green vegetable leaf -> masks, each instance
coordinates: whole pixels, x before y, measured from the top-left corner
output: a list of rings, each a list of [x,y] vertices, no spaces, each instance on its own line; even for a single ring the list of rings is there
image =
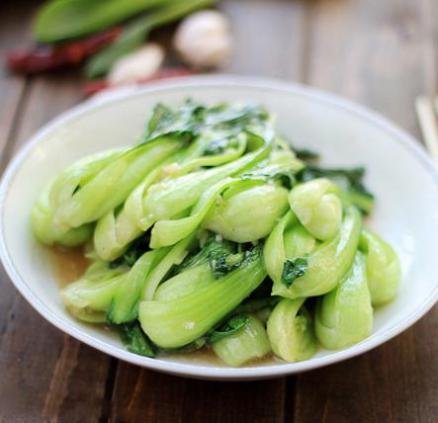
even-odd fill
[[[163,4],[163,0],[125,0],[121,2],[118,0],[52,0],[44,4],[39,10],[34,24],[33,33],[37,41],[45,43],[52,43],[85,36],[103,30],[123,21],[141,12],[150,10]],[[170,0],[165,0],[164,3],[168,3]]]
[[[219,250],[211,251],[208,257],[210,267],[216,279],[224,276],[231,271],[237,269],[241,265],[245,258],[245,253],[241,252],[242,253],[231,254],[225,253]]]
[[[154,107],[152,114],[147,125],[147,132],[149,136],[157,131],[161,131],[167,127],[173,124],[175,119],[175,114],[170,108],[165,105],[161,103],[157,103]]]
[[[145,253],[146,251],[150,250],[149,246],[150,238],[148,232],[147,236],[143,235],[133,241],[125,253],[120,257],[110,262],[109,265],[110,268],[116,268],[120,266],[125,265],[129,267],[132,267],[139,257]]]
[[[271,309],[280,301],[280,297],[272,296],[268,297],[255,299],[249,299],[245,300],[242,304],[237,307],[235,311],[238,313],[255,313],[261,310],[267,309]]]
[[[169,275],[171,276],[175,275],[183,271],[203,264],[209,262],[214,257],[219,257],[223,255],[228,256],[226,255],[234,254],[237,250],[237,244],[227,241],[219,241],[216,235],[212,233],[209,233],[207,238],[201,249],[195,251],[188,255],[180,265],[174,267]]]
[[[208,144],[204,150],[203,155],[207,156],[212,155],[214,155],[223,154],[228,148],[233,147],[237,148],[237,143],[232,144],[232,139],[228,138],[220,138],[212,141]]]
[[[311,162],[316,161],[320,158],[319,153],[318,153],[312,150],[303,148],[303,149],[292,148],[297,158],[306,162]]]
[[[126,25],[121,35],[117,40],[107,47],[97,53],[88,60],[85,71],[88,78],[95,78],[106,74],[118,59],[142,46],[151,30],[177,20],[190,13],[198,9],[211,5],[216,0],[184,0],[186,1],[169,2],[165,1],[161,8],[157,8],[152,12],[147,14]],[[117,3],[126,3],[120,1]],[[89,3],[87,1],[87,8]]]
[[[117,326],[122,341],[129,351],[136,354],[149,357],[155,357],[156,353],[155,352],[152,344],[142,330],[139,323],[135,322],[136,323],[129,323]]]
[[[244,174],[241,177],[242,180],[260,180],[268,182],[272,181],[277,182],[282,186],[290,190],[296,183],[295,175],[293,170],[287,169],[276,169],[270,172],[257,171],[258,170]]]
[[[210,244],[207,259],[211,269],[215,278],[221,278],[245,264],[257,258],[261,252],[259,245],[245,250],[250,244],[239,244],[228,241],[219,241],[215,240],[214,243]]]
[[[175,110],[162,104],[156,105],[147,125],[146,133],[142,144],[147,143],[164,136],[186,136],[190,139],[206,134],[212,140],[207,145],[203,155],[221,154],[230,147],[237,147],[236,138],[241,133],[252,129],[256,132],[263,132],[265,126],[269,116],[264,109],[258,105],[232,106],[221,104],[209,107],[197,103],[188,98],[184,104]]]
[[[291,189],[296,183],[296,179],[293,171],[289,170],[282,170],[284,171],[279,171],[271,176],[274,181],[278,181],[283,186],[288,189]]]
[[[288,259],[285,261],[282,273],[282,283],[289,287],[298,278],[304,275],[308,268],[308,262],[307,258],[303,257],[299,257],[294,259]]]
[[[362,181],[365,174],[365,167],[357,167],[349,169],[335,168],[323,168],[316,166],[311,166],[309,165],[298,174],[299,181],[305,182],[316,178],[325,177],[330,179],[342,188],[347,190],[352,189],[372,197],[374,196],[365,188]]]
[[[247,325],[249,321],[249,316],[242,314],[233,317],[229,320],[222,326],[216,330],[213,331],[209,336],[207,340],[208,344],[212,344],[228,336],[236,333],[242,329]]]
[[[147,129],[144,140],[142,144],[147,143],[164,136],[183,136],[185,135],[190,138],[194,138],[199,132],[202,121],[201,117],[202,111],[205,107],[194,103],[189,99],[179,108],[175,111],[168,107],[160,103],[155,106],[151,116],[147,125]]]
[[[205,121],[208,126],[218,129],[231,129],[233,128],[240,132],[247,129],[251,132],[251,127],[262,121],[266,121],[269,119],[269,115],[264,108],[257,104],[248,104],[241,106],[231,107],[225,103],[208,108],[205,111]]]
[[[222,278],[230,272],[239,268],[245,263],[260,255],[260,248],[257,246],[253,248],[244,250],[251,244],[240,244],[225,240],[220,240],[214,233],[209,233],[207,240],[201,249],[191,254],[178,266],[174,266],[169,275],[171,277],[184,271],[203,264],[208,263],[215,278]]]

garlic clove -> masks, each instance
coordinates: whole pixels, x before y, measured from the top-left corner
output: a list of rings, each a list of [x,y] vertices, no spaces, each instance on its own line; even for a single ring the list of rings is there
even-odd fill
[[[154,75],[160,68],[163,62],[165,54],[162,47],[155,43],[148,43],[143,47],[129,54],[124,56],[114,64],[110,72],[107,77],[107,80],[110,85],[120,85],[135,82],[146,79]]]
[[[208,68],[217,67],[223,64],[229,58],[232,48],[232,39],[229,22],[225,15],[220,12],[211,10],[196,12],[183,20],[177,29],[173,42],[175,49],[185,63],[196,68]]]

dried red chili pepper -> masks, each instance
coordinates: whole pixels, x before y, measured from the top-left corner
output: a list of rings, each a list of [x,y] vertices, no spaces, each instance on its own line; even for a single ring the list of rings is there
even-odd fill
[[[146,84],[153,81],[176,77],[189,76],[194,74],[194,72],[188,69],[182,68],[169,68],[157,71],[153,76],[149,78],[137,81],[132,85],[139,85]],[[86,83],[82,86],[82,90],[85,95],[88,96],[92,95],[110,88],[115,88],[124,85],[111,85],[105,80],[94,80]]]
[[[7,65],[10,70],[17,73],[28,74],[33,74],[62,68],[78,66],[87,58],[112,42],[120,35],[121,29],[116,27],[80,40],[52,46],[45,45],[22,51],[13,51],[8,54],[7,59]]]

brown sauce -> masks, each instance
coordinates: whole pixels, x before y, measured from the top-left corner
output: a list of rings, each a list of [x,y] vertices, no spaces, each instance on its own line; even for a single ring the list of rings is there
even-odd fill
[[[85,256],[83,247],[74,248],[68,249],[60,247],[55,247],[50,249],[50,256],[53,266],[55,277],[61,288],[74,281],[80,277],[85,271],[89,263],[88,259]]]
[[[201,349],[190,353],[176,353],[170,354],[165,357],[169,358],[174,359],[181,362],[192,364],[220,367],[228,367],[224,362],[217,357],[211,348],[205,347]],[[282,362],[276,359],[273,354],[269,354],[265,356],[251,361],[240,367],[256,367],[268,365],[271,365]]]
[[[90,261],[85,257],[84,248],[82,247],[68,249],[60,247],[52,247],[49,252],[56,280],[61,288],[78,279],[85,271]],[[175,353],[165,356],[168,358],[174,359],[180,362],[203,365],[221,367],[228,367],[214,353],[209,347],[201,348],[203,349],[188,353]],[[242,367],[253,367],[276,364],[277,360],[272,354],[266,356],[252,361]],[[102,330],[111,330],[106,326],[102,324]]]

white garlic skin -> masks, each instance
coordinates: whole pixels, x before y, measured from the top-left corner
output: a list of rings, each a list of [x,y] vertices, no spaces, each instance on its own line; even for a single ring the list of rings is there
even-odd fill
[[[107,78],[108,83],[111,85],[119,85],[133,83],[150,78],[159,70],[163,62],[165,54],[162,47],[155,43],[147,43],[145,46],[129,54],[124,56],[114,64]]]
[[[204,10],[193,14],[184,19],[180,24],[175,34],[173,42],[175,49],[186,64],[195,68],[213,68],[222,65],[229,58],[232,48],[232,39],[229,22],[225,15],[220,12],[212,10]]]

